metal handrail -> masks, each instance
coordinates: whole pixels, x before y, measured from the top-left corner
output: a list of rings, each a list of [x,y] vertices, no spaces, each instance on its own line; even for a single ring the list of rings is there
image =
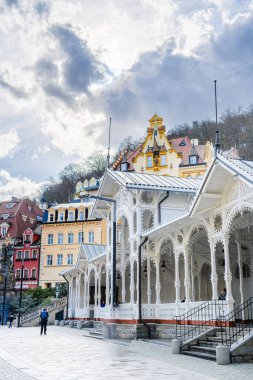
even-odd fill
[[[253,297],[250,298],[226,315],[218,318],[219,322],[226,328],[221,329],[221,335],[222,343],[230,347],[241,338],[244,339],[246,335],[253,331]]]
[[[40,310],[43,308],[41,305],[38,305],[38,306],[32,309],[26,313],[21,316],[21,320],[22,322],[26,321],[30,319],[37,318],[39,315]],[[55,302],[52,302],[44,306],[47,310],[48,311],[50,311],[66,303],[66,297],[62,297],[64,298],[59,299]]]
[[[219,300],[215,300],[211,301],[207,301],[185,313],[180,316],[174,316],[173,318],[176,322],[176,337],[184,342],[188,340],[192,339],[196,336],[206,332],[212,329],[216,324],[217,319],[222,315],[224,315],[224,306],[227,305],[225,301]]]

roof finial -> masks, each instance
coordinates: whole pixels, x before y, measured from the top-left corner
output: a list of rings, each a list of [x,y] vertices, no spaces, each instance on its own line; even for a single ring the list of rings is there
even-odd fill
[[[217,111],[217,91],[216,87],[217,83],[217,80],[214,80],[215,88],[215,106],[216,122],[216,130],[215,147],[215,157],[217,157],[217,153],[218,153],[220,149],[220,145],[219,132],[218,128]]]

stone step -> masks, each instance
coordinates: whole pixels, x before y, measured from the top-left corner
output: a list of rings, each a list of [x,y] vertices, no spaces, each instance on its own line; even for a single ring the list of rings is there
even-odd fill
[[[214,361],[216,361],[216,355],[211,354],[206,352],[200,352],[187,350],[183,350],[181,353],[181,354],[189,356],[191,356],[203,359]]]
[[[199,345],[191,345],[193,346],[189,346],[188,350],[193,351],[203,352],[207,352],[212,354],[216,354],[216,347],[205,346]]]
[[[204,346],[211,346],[215,347],[220,343],[216,341],[214,342],[215,341],[200,340],[199,341],[199,345]]]

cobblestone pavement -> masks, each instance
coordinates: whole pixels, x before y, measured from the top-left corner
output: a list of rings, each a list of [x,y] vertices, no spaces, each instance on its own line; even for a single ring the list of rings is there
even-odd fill
[[[49,326],[47,336],[39,336],[39,328],[15,328],[11,329],[0,327],[0,358],[7,362],[0,361],[0,380],[29,380],[33,379],[42,380],[67,380],[98,379],[123,380],[127,379],[142,380],[167,379],[180,380],[188,378],[194,380],[226,379],[231,380],[240,378],[240,380],[252,378],[253,368],[251,364],[219,366],[213,362],[177,355],[171,355],[168,347],[146,342],[134,342],[130,343],[116,342],[112,343],[84,337],[82,331],[68,328]]]

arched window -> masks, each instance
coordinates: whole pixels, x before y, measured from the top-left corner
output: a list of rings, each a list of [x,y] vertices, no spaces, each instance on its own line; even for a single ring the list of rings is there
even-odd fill
[[[242,266],[243,279],[244,278],[246,278],[251,277],[251,273],[250,268],[248,264],[243,263]],[[238,279],[240,278],[240,275],[239,266],[238,264],[235,270],[235,278]]]

